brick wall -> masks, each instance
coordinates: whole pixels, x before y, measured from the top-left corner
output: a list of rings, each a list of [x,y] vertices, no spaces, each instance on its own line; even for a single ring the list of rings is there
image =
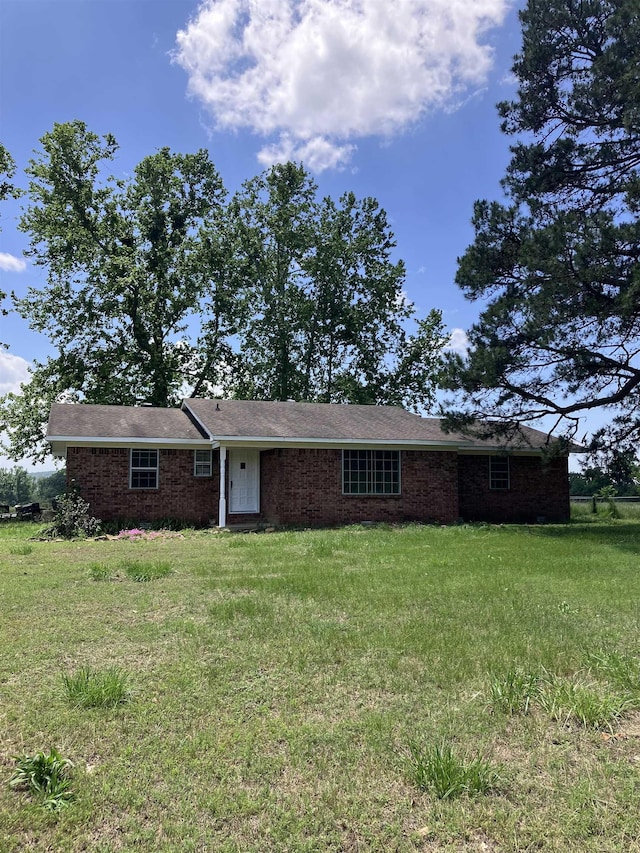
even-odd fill
[[[261,520],[278,524],[315,525],[349,523],[369,520],[395,522],[415,520],[446,523],[455,521],[458,516],[457,475],[457,455],[452,452],[401,451],[401,494],[397,496],[355,496],[342,494],[342,454],[340,450],[313,449],[275,449],[261,453]]]
[[[219,474],[217,453],[213,454],[212,476],[207,478],[193,477],[193,450],[159,450],[159,487],[155,489],[129,489],[129,450],[125,448],[71,448],[67,452],[67,480],[75,480],[82,497],[90,503],[92,515],[105,520],[121,518],[137,522],[174,518],[197,524],[206,524],[213,518],[217,524],[218,508]]]
[[[434,521],[448,524],[461,517],[468,521],[535,522],[540,516],[551,522],[569,518],[569,491],[566,459],[556,459],[545,465],[538,457],[510,457],[510,490],[489,490],[489,456],[458,455],[451,451],[401,450],[401,494],[397,496],[354,496],[342,494],[342,455],[340,450],[286,448],[261,452],[261,513],[246,515],[227,515],[230,524],[257,522],[314,526],[365,521]],[[193,477],[193,450],[160,450],[159,489],[129,489],[129,449],[95,448],[69,448],[67,456],[67,480],[75,480],[82,496],[89,501],[94,515],[105,520],[121,518],[136,522],[174,518],[197,524],[217,523],[219,492],[219,457],[214,450],[211,478]]]
[[[546,462],[537,457],[509,456],[510,476],[510,488],[506,490],[493,490],[489,488],[489,456],[459,455],[459,476],[460,516],[467,521],[514,522],[534,522],[541,517],[550,522],[568,520],[570,511],[569,500],[568,458],[559,458]]]

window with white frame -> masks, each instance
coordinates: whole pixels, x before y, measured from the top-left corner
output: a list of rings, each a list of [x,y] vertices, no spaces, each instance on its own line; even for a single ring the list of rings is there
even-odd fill
[[[158,450],[141,450],[131,449],[130,456],[130,487],[133,489],[156,489],[158,486],[158,468],[159,454]]]
[[[199,477],[210,477],[212,474],[212,450],[194,450],[194,476]]]
[[[490,490],[508,490],[510,487],[510,469],[508,456],[492,456],[490,459],[490,468],[489,472],[490,486]]]
[[[354,495],[400,495],[400,452],[396,450],[344,450],[342,459],[343,493]]]

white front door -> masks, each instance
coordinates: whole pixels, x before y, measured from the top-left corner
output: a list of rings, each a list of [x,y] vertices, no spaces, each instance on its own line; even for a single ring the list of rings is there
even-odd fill
[[[259,483],[260,477],[259,450],[231,449],[229,453],[229,513],[259,513]]]

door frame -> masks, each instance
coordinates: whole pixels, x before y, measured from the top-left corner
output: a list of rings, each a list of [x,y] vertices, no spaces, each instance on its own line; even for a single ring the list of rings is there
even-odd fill
[[[229,515],[255,514],[259,514],[260,510],[260,450],[251,448],[228,448],[228,492],[229,496],[228,509]],[[256,487],[255,492],[256,496],[255,509],[233,509],[233,499],[232,488],[234,457],[237,461],[237,456],[243,456],[245,461],[253,466]]]

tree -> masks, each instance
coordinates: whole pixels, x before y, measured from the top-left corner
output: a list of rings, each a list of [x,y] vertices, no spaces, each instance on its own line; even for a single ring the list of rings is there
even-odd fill
[[[519,84],[516,100],[499,104],[503,132],[522,137],[511,149],[512,157],[502,184],[508,202],[476,201],[473,218],[476,239],[459,261],[456,280],[469,299],[487,303],[469,334],[471,349],[467,359],[450,357],[448,384],[468,395],[457,421],[499,413],[505,423],[553,415],[570,436],[577,432],[580,415],[601,407],[615,414],[610,430],[599,434],[599,440],[635,442],[640,435],[640,116],[640,9],[636,0],[530,0],[520,14],[524,44],[512,67]]]
[[[66,473],[63,469],[53,473],[46,477],[39,478],[37,481],[38,500],[49,502],[66,492]]]
[[[282,164],[248,182],[227,205],[223,185],[205,150],[191,155],[172,154],[166,147],[143,160],[126,180],[104,174],[118,147],[113,136],[98,137],[79,121],[57,125],[41,139],[42,149],[28,167],[29,203],[19,225],[30,237],[29,256],[47,271],[47,284],[15,302],[16,309],[32,328],[47,335],[56,353],[32,369],[30,381],[0,403],[0,427],[9,433],[11,458],[42,460],[49,450],[44,441],[44,425],[52,402],[61,400],[103,404],[171,406],[184,396],[219,394],[246,398],[401,403],[417,408],[432,404],[444,339],[438,311],[419,322],[403,295],[404,266],[390,259],[395,244],[384,214],[375,201],[345,194],[338,203],[317,200],[317,188],[301,165]],[[417,329],[411,336],[404,327],[413,321]]]
[[[36,491],[36,481],[26,470],[20,467],[16,467],[12,469],[0,469],[0,502],[6,504],[13,505],[31,502]]]
[[[223,262],[216,257],[225,245],[215,228],[222,232],[225,189],[205,150],[189,155],[172,154],[166,147],[143,160],[126,181],[103,175],[104,165],[114,158],[118,146],[111,134],[100,138],[79,121],[57,125],[41,139],[42,151],[28,166],[30,202],[19,225],[30,237],[29,253],[35,264],[47,269],[48,282],[42,289],[30,289],[26,297],[16,301],[16,309],[32,328],[47,335],[58,354],[33,367],[31,381],[22,387],[22,394],[5,397],[3,412],[14,459],[29,454],[35,459],[44,458],[43,421],[52,401],[62,398],[97,403],[171,405],[183,395],[184,386],[199,387],[216,380],[217,364],[230,357],[228,339],[235,331]]]
[[[317,187],[302,165],[290,163],[276,166],[246,184],[231,202],[229,218],[236,233],[238,285],[250,306],[239,329],[242,364],[234,390],[236,397],[331,402],[406,404],[414,408],[431,406],[439,372],[443,338],[440,313],[435,311],[417,325],[416,334],[408,335],[404,324],[415,316],[413,308],[403,296],[404,265],[391,259],[395,243],[384,212],[373,198],[357,200],[353,193],[345,193],[336,204],[330,197],[317,201]]]
[[[16,169],[15,162],[5,147],[0,142],[0,202],[10,197],[14,199],[20,197],[20,190],[13,184],[13,179]],[[0,290],[0,315],[7,315],[7,310],[1,306],[6,297],[6,293]]]

